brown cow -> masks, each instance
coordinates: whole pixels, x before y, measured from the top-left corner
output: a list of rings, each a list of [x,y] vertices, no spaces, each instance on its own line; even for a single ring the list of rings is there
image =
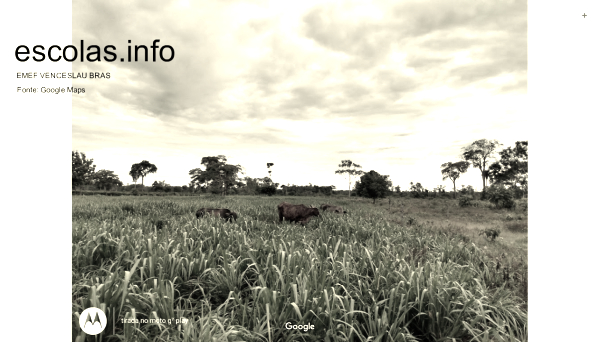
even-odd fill
[[[320,216],[318,208],[310,208],[303,205],[295,205],[283,202],[278,205],[279,219],[281,223],[284,219],[288,221],[295,222],[300,222],[303,226],[309,221],[312,216],[316,217]]]
[[[328,211],[338,213],[347,213],[347,211],[343,210],[343,208],[339,206],[336,206],[327,204],[323,204],[319,207],[324,211]]]
[[[196,213],[196,217],[199,218],[206,215],[207,214],[222,218],[226,220],[227,221],[237,220],[238,215],[236,214],[238,213],[233,212],[228,209],[214,209],[200,208]]]

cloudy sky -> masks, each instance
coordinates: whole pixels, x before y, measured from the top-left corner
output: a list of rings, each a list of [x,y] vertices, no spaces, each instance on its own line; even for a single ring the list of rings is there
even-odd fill
[[[157,38],[160,46],[171,45],[176,51],[173,62],[122,62],[73,63],[73,72],[110,72],[111,79],[73,80],[73,87],[86,87],[86,94],[73,97],[72,126],[72,148],[93,157],[97,169],[113,170],[125,184],[133,182],[128,175],[131,165],[145,159],[158,166],[158,172],[145,178],[146,186],[159,179],[176,186],[190,183],[189,170],[199,167],[203,156],[225,155],[229,163],[242,165],[249,177],[267,177],[266,162],[274,163],[272,178],[277,183],[331,185],[347,190],[348,180],[334,173],[341,160],[349,159],[363,166],[364,171],[374,170],[391,177],[393,184],[407,190],[410,182],[420,182],[429,189],[441,184],[451,189],[451,181],[441,181],[440,164],[459,160],[461,148],[479,139],[497,139],[507,147],[528,139],[527,72],[527,2],[523,1],[252,1],[113,1],[93,2],[73,0],[73,43],[114,45],[122,55],[129,45],[150,45]],[[480,172],[472,168],[456,183],[481,187]]]

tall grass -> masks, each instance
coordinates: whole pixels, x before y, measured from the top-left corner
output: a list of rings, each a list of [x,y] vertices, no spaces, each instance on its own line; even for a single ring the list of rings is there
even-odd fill
[[[385,210],[357,201],[339,201],[351,211],[349,215],[325,214],[304,226],[278,222],[276,206],[281,201],[319,205],[318,198],[179,198],[159,199],[124,197],[73,197],[72,259],[73,277],[73,340],[93,341],[94,337],[85,335],[78,327],[78,313],[91,306],[101,308],[107,315],[108,323],[99,340],[116,341],[444,341],[527,341],[527,316],[521,299],[514,291],[520,280],[506,275],[499,260],[494,260],[463,235],[418,224],[405,226],[386,219]],[[194,214],[199,207],[225,207],[241,214],[236,223],[212,217],[197,220]],[[286,323],[306,327],[294,330],[286,329]]]

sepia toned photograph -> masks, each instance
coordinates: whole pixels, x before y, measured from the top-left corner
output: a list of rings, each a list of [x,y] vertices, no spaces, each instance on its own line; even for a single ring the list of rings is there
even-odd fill
[[[61,50],[25,51],[17,58],[63,58],[72,63],[72,70],[56,77],[72,80],[72,113],[72,341],[291,341],[528,342],[528,144],[531,118],[528,103],[528,9],[526,1],[214,1],[72,1],[72,45]]]

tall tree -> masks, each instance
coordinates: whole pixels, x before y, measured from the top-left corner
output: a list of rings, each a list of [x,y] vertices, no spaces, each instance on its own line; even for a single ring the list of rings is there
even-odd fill
[[[92,179],[95,169],[96,165],[93,165],[93,159],[87,159],[85,153],[76,151],[72,151],[72,188],[80,187],[84,185],[89,184]]]
[[[375,171],[372,170],[367,173],[365,173],[360,177],[360,181],[356,181],[356,186],[357,194],[362,197],[372,198],[374,203],[377,198],[385,198],[390,190],[392,183],[388,175],[381,175]]]
[[[336,174],[347,174],[347,175],[349,182],[349,196],[350,198],[351,186],[351,180],[352,176],[359,176],[364,174],[364,171],[358,169],[362,168],[363,167],[353,162],[350,160],[342,160],[340,164],[337,166],[341,168],[335,171]]]
[[[500,184],[517,188],[521,188],[525,192],[527,191],[528,179],[528,141],[517,141],[513,150],[512,146],[500,151],[500,160],[491,164],[489,168],[489,177],[492,184]]]
[[[189,171],[192,181],[191,183],[202,188],[213,188],[223,195],[225,195],[231,186],[235,186],[240,184],[238,174],[243,173],[241,165],[235,165],[227,164],[227,158],[223,155],[216,156],[202,157],[201,164],[204,168],[196,168]]]
[[[122,186],[123,184],[119,179],[119,177],[112,171],[103,169],[96,172],[93,177],[94,183],[98,189],[110,190],[114,186]]]
[[[481,171],[482,177],[483,187],[483,191],[485,191],[486,184],[486,180],[488,177],[488,169],[486,168],[487,164],[491,160],[496,149],[497,148],[502,145],[496,140],[491,140],[481,139],[474,142],[470,145],[462,149],[463,153],[462,154],[464,161],[470,162],[472,166],[477,168]]]
[[[142,180],[142,187],[144,182],[144,177],[151,173],[156,173],[157,171],[157,167],[146,160],[143,160],[142,162],[135,164],[133,164],[131,170],[134,171],[134,169],[136,173]],[[133,176],[130,170],[130,174],[133,178]]]
[[[456,198],[456,188],[455,181],[459,178],[462,173],[465,173],[470,165],[468,161],[461,161],[457,162],[448,162],[441,165],[441,172],[443,176],[443,180],[450,179],[452,180],[454,189],[454,198]]]
[[[137,186],[137,180],[141,177],[139,165],[137,164],[133,164],[129,173],[129,174],[134,182],[134,188],[138,187]]]
[[[274,163],[267,163],[268,172],[269,174],[269,178],[271,178],[271,174],[272,170],[270,169],[272,165],[273,167]]]

